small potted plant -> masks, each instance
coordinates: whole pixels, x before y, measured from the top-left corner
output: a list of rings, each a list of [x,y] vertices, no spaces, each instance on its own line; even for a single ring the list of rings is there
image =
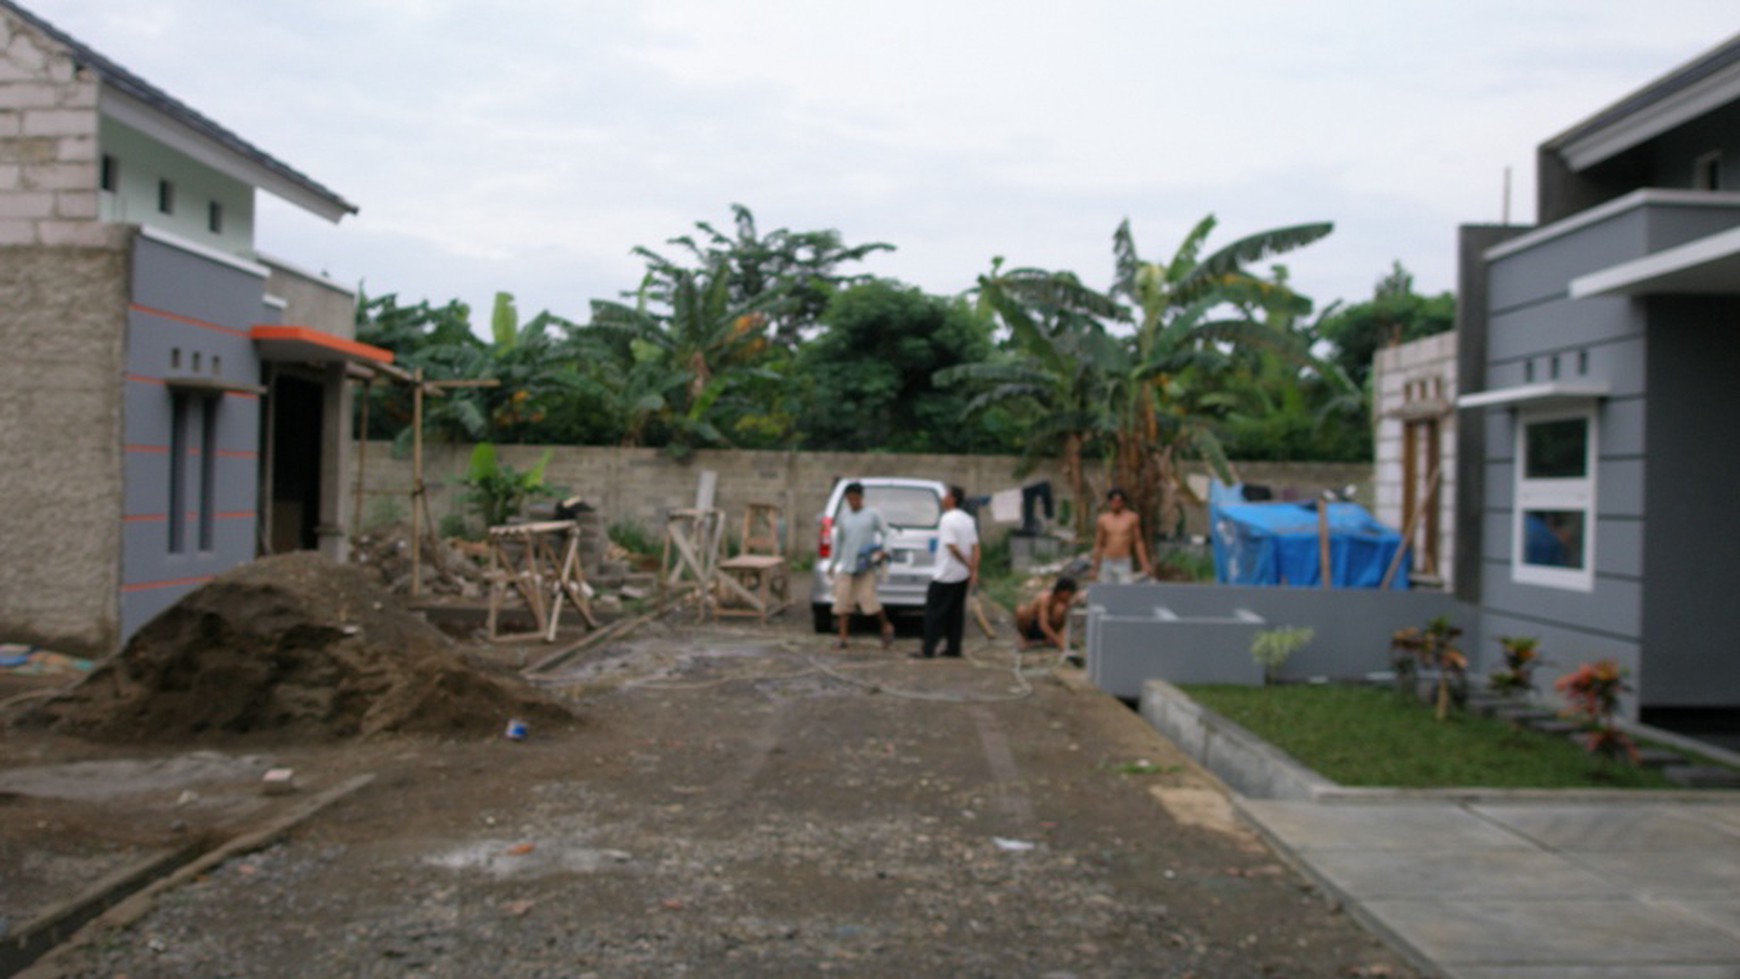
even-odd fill
[[[1270,685],[1275,682],[1278,671],[1288,658],[1314,638],[1314,629],[1307,627],[1285,627],[1258,632],[1254,638],[1251,651],[1254,661],[1263,668],[1264,686]]]
[[[1638,757],[1635,745],[1616,725],[1614,717],[1622,694],[1632,689],[1626,680],[1629,673],[1610,658],[1592,663],[1585,663],[1575,671],[1559,678],[1553,686],[1566,697],[1569,705],[1565,713],[1583,724],[1585,748],[1603,763],[1638,764]]]
[[[1418,667],[1424,666],[1436,670],[1435,717],[1443,722],[1453,701],[1459,707],[1466,701],[1466,656],[1452,643],[1464,631],[1451,624],[1447,617],[1440,616],[1431,620],[1425,628],[1406,628],[1393,633],[1391,648],[1399,689],[1405,696],[1415,696],[1415,679]]]
[[[1504,667],[1488,675],[1488,686],[1494,693],[1512,697],[1527,697],[1534,692],[1535,686],[1533,674],[1535,669],[1545,661],[1539,658],[1538,647],[1539,639],[1531,636],[1507,636],[1497,639],[1503,651]]]

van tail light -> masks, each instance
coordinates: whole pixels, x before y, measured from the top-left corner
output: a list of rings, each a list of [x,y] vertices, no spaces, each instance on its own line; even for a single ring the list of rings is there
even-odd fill
[[[831,533],[834,520],[830,517],[823,517],[820,526],[820,536],[818,546],[818,558],[831,558]]]

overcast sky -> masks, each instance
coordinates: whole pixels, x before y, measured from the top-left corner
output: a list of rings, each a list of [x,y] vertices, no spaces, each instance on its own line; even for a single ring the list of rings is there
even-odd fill
[[[1369,0],[1321,3],[1057,0],[820,2],[813,0],[590,2],[586,0],[23,0],[26,7],[360,206],[337,227],[262,195],[257,239],[262,251],[408,301],[462,299],[486,316],[495,290],[515,292],[523,316],[541,309],[584,321],[590,300],[634,288],[643,267],[628,251],[686,232],[699,218],[727,226],[731,202],[749,205],[763,230],[836,228],[848,243],[893,243],[862,268],[944,294],[963,291],[997,254],[1014,264],[1073,269],[1092,285],[1109,284],[1111,232],[1127,216],[1145,257],[1165,257],[1204,213],[1221,219],[1210,246],[1267,228],[1325,219],[1337,224],[1332,237],[1286,257],[1297,287],[1319,301],[1362,299],[1395,259],[1429,292],[1453,286],[1455,225],[1501,219],[1505,167],[1513,168],[1512,217],[1532,217],[1534,146],[1740,30],[1734,0]]]

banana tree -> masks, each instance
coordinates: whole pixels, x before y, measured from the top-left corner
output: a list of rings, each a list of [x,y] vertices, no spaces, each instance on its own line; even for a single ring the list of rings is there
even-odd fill
[[[996,258],[989,273],[979,277],[975,290],[980,310],[993,314],[1009,331],[1012,350],[1007,358],[947,368],[934,375],[936,384],[972,383],[981,390],[966,406],[969,415],[999,404],[1024,403],[1034,415],[1023,451],[1024,468],[1043,456],[1058,458],[1077,504],[1074,514],[1078,536],[1087,537],[1091,518],[1086,464],[1116,432],[1116,416],[1110,409],[1111,382],[1129,369],[1128,350],[1107,331],[1103,321],[1120,319],[1123,311],[1107,297],[1081,284],[1072,273],[1026,268],[1003,271],[1001,258]]]
[[[1233,479],[1212,423],[1225,376],[1234,364],[1231,351],[1248,347],[1294,349],[1294,338],[1255,317],[1253,311],[1280,308],[1309,309],[1309,301],[1293,293],[1282,278],[1268,281],[1246,269],[1249,264],[1311,243],[1331,233],[1331,223],[1315,223],[1271,230],[1248,236],[1201,258],[1217,220],[1211,214],[1195,224],[1168,261],[1145,261],[1140,257],[1127,219],[1113,233],[1114,275],[1110,296],[1131,303],[1135,325],[1132,369],[1116,384],[1115,399],[1119,416],[1114,471],[1149,533],[1178,526],[1181,516],[1177,455],[1191,449],[1206,459],[1221,479]]]

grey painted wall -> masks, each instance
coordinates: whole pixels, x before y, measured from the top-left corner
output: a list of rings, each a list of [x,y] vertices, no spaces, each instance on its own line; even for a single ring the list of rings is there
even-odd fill
[[[1441,614],[1466,631],[1458,643],[1467,653],[1479,649],[1480,614],[1442,591],[1395,591],[1175,584],[1095,585],[1089,586],[1087,651],[1089,678],[1116,697],[1137,698],[1149,678],[1176,683],[1261,683],[1262,674],[1250,655],[1251,642],[1259,631],[1288,627],[1310,627],[1316,632],[1311,642],[1294,654],[1280,671],[1282,678],[1299,679],[1315,676],[1350,678],[1388,669],[1390,638],[1397,629],[1423,626]],[[1471,658],[1471,672],[1484,672],[1490,665]]]
[[[1549,380],[1606,382],[1612,394],[1598,403],[1594,591],[1548,587],[1514,580],[1512,554],[1518,411],[1494,408],[1483,413],[1481,605],[1484,661],[1495,662],[1497,637],[1516,633],[1538,636],[1550,666],[1540,674],[1543,685],[1583,662],[1610,657],[1632,671],[1638,694],[1626,704],[1633,717],[1639,706],[1708,706],[1740,704],[1740,657],[1712,657],[1707,638],[1740,627],[1740,605],[1731,598],[1740,584],[1740,558],[1732,555],[1740,518],[1731,517],[1732,495],[1720,481],[1721,460],[1734,459],[1740,438],[1709,423],[1735,400],[1729,391],[1740,362],[1733,336],[1738,305],[1713,301],[1639,301],[1624,297],[1569,299],[1570,279],[1737,225],[1740,219],[1734,200],[1712,200],[1705,206],[1641,200],[1635,205],[1559,235],[1540,236],[1491,260],[1483,372],[1488,391]]]
[[[1661,298],[1649,300],[1650,350],[1649,452],[1645,482],[1652,507],[1642,563],[1650,587],[1642,609],[1646,657],[1640,684],[1645,707],[1731,706],[1740,704],[1740,656],[1735,653],[1736,636],[1740,636],[1740,503],[1734,479],[1740,457],[1740,348],[1740,302],[1730,298]]]
[[[1482,639],[1477,660],[1496,664],[1499,636],[1517,634],[1540,636],[1551,664],[1539,674],[1543,685],[1582,662],[1610,656],[1637,675],[1643,631],[1642,547],[1644,507],[1645,318],[1642,307],[1626,299],[1569,299],[1569,279],[1648,253],[1652,222],[1650,206],[1633,208],[1561,235],[1547,236],[1492,260],[1484,373],[1488,391],[1549,380],[1606,382],[1613,395],[1597,405],[1596,511],[1592,529],[1595,565],[1593,590],[1585,591],[1515,581],[1512,554],[1518,412],[1507,408],[1485,410],[1481,581]]]
[[[125,494],[120,590],[122,640],[164,608],[218,572],[252,559],[255,553],[258,487],[260,400],[257,394],[233,392],[212,396],[174,393],[165,383],[167,378],[196,376],[250,385],[260,383],[260,369],[247,329],[272,312],[262,304],[265,274],[140,236],[135,245],[127,323],[124,454]],[[179,485],[184,533],[179,549],[171,545],[171,508],[177,447],[181,461]],[[175,431],[176,401],[182,400],[179,434]],[[206,497],[208,465],[211,496]]]
[[[0,385],[0,500],[0,640],[37,642],[69,653],[96,655],[112,651],[118,634],[117,562],[122,506],[120,377],[128,277],[128,248],[22,248],[0,248]]]

